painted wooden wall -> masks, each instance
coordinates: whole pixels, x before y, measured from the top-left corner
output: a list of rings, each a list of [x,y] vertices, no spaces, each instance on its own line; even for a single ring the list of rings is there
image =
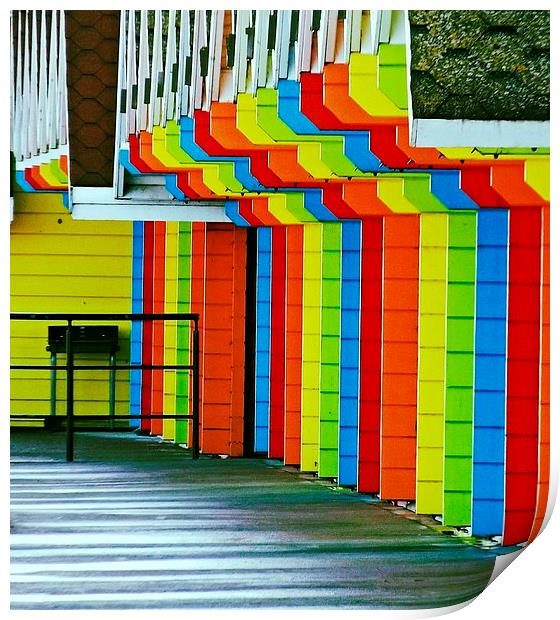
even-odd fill
[[[145,312],[181,309],[202,314],[202,451],[238,455],[243,452],[244,325],[245,326],[245,226],[257,226],[254,450],[383,499],[412,501],[418,513],[441,515],[444,525],[470,528],[475,535],[501,536],[504,544],[525,542],[542,524],[548,482],[549,418],[548,150],[411,147],[408,131],[406,52],[401,12],[322,12],[317,28],[309,28],[312,12],[300,12],[297,40],[292,40],[282,11],[276,41],[266,49],[258,38],[268,26],[269,12],[257,12],[255,37],[258,40],[250,63],[245,62],[249,13],[238,12],[233,76],[218,57],[219,35],[211,42],[198,12],[191,46],[182,30],[179,73],[190,48],[196,63],[182,89],[171,88],[171,75],[178,51],[170,44],[165,53],[166,86],[161,93],[153,79],[149,103],[133,95],[137,76],[140,88],[146,83],[149,61],[139,66],[137,75],[128,75],[125,109],[119,117],[120,163],[131,175],[164,174],[166,188],[176,198],[224,201],[231,224],[147,222],[133,225],[132,308]],[[185,410],[192,384],[181,372],[143,371],[131,377],[131,408],[144,414]],[[157,322],[133,331],[132,358],[148,363],[189,359],[189,331],[185,326]],[[188,424],[146,419],[144,429],[180,443],[190,443]],[[162,65],[161,28],[152,40],[152,70],[160,72]],[[136,49],[134,14],[129,12],[128,69],[137,74],[130,52]],[[214,69],[205,75],[197,52],[210,48]],[[232,26],[220,11],[214,13],[225,34]],[[148,58],[148,40],[141,37],[141,56]],[[373,43],[373,17],[380,28]]]
[[[132,226],[130,222],[94,222],[74,221],[62,203],[60,194],[18,193],[15,197],[15,218],[10,228],[11,260],[10,270],[11,312],[131,312]],[[48,414],[50,410],[50,377],[48,371],[27,371],[12,371],[11,384],[11,414]],[[49,354],[45,349],[47,342],[47,324],[42,322],[11,322],[11,364],[49,364]],[[99,372],[76,371],[75,414],[108,414],[108,378]],[[125,370],[117,373],[116,397],[118,414],[129,412],[129,377]],[[125,363],[129,356],[130,324],[119,325],[120,345],[118,359]],[[58,413],[64,413],[65,384],[64,373],[59,371],[57,381]],[[91,356],[92,361],[102,359],[107,363],[105,356]]]
[[[246,231],[230,224],[155,222],[143,222],[134,228],[134,265],[138,272],[137,295],[137,310],[145,312],[192,312],[200,314],[200,374],[201,450],[205,453],[239,456],[243,454],[245,335],[245,293]],[[136,410],[146,415],[191,413],[192,374],[187,371],[144,370],[132,372],[131,398]],[[152,325],[145,323],[133,351],[133,360],[156,364],[191,363],[191,323],[155,321]],[[192,440],[192,427],[186,420],[146,419],[142,420],[142,427],[149,432],[181,444],[190,444]]]

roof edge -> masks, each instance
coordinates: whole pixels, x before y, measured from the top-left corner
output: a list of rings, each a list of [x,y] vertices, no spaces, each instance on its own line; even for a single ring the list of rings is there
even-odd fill
[[[550,121],[517,121],[495,120],[488,121],[463,119],[457,120],[412,118],[410,135],[411,145],[422,147],[476,147],[515,148],[524,147],[529,148],[550,147]]]

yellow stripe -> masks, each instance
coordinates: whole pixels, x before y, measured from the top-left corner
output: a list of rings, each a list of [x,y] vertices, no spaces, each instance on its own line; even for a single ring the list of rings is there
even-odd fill
[[[178,233],[178,222],[167,222],[166,229],[165,301],[165,313],[177,312],[177,300],[178,264],[177,255]],[[176,365],[177,326],[175,321],[165,321],[164,326],[164,364]],[[176,370],[169,370],[164,372],[164,387],[163,414],[176,414],[175,395]],[[163,420],[163,438],[175,440],[175,419]]]
[[[302,343],[302,383],[301,428],[301,471],[317,471],[318,465],[319,421],[320,398],[319,381],[320,376],[321,294],[321,266],[322,224],[304,224],[304,247],[305,259],[303,268]]]
[[[419,209],[414,206],[404,195],[404,179],[392,177],[378,177],[377,188],[377,195],[394,213],[418,213]]]
[[[542,196],[544,200],[550,201],[550,162],[548,158],[536,158],[534,159],[528,159],[525,163],[525,179],[528,185],[541,196]]]
[[[362,108],[372,116],[383,117],[407,117],[407,110],[400,108],[379,89],[378,84],[378,56],[367,54],[353,53],[350,55],[349,72],[349,91],[350,97],[356,101]]]
[[[425,514],[443,514],[443,460],[444,436],[446,325],[447,297],[447,262],[448,216],[444,214],[422,214],[421,219],[420,252],[419,331],[417,460],[417,512]]]

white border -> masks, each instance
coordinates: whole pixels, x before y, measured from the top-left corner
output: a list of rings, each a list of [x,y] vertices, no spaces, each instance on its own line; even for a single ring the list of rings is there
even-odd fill
[[[410,141],[413,146],[424,147],[480,147],[512,148],[521,147],[550,147],[550,121],[489,121],[461,119],[457,120],[413,118],[411,94],[409,90],[409,113],[412,120],[412,130],[410,134]]]

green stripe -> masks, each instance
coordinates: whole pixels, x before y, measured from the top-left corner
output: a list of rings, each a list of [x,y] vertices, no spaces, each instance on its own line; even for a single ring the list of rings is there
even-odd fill
[[[476,212],[463,212],[452,215],[449,219],[448,276],[447,305],[446,380],[444,472],[444,500],[443,519],[445,525],[464,526],[471,524],[472,478],[472,443],[473,421],[475,281],[476,273]]]
[[[340,349],[341,236],[341,223],[323,224],[323,232],[321,298],[321,358],[320,391],[319,454],[318,472],[320,477],[338,478],[338,446],[340,351]]]
[[[321,314],[321,288],[322,256],[321,252],[322,238],[322,224],[304,224],[303,300],[302,307],[302,384],[301,425],[301,471],[318,471],[318,452],[320,393],[318,388],[320,381]]]
[[[191,312],[191,222],[180,222],[178,236],[178,277],[177,312]],[[176,413],[191,413],[189,399],[189,371],[178,370],[176,374]],[[179,322],[177,328],[177,364],[190,364],[190,324],[186,322]],[[184,420],[176,420],[176,431],[175,442],[180,443],[187,443],[188,437],[188,422]]]

